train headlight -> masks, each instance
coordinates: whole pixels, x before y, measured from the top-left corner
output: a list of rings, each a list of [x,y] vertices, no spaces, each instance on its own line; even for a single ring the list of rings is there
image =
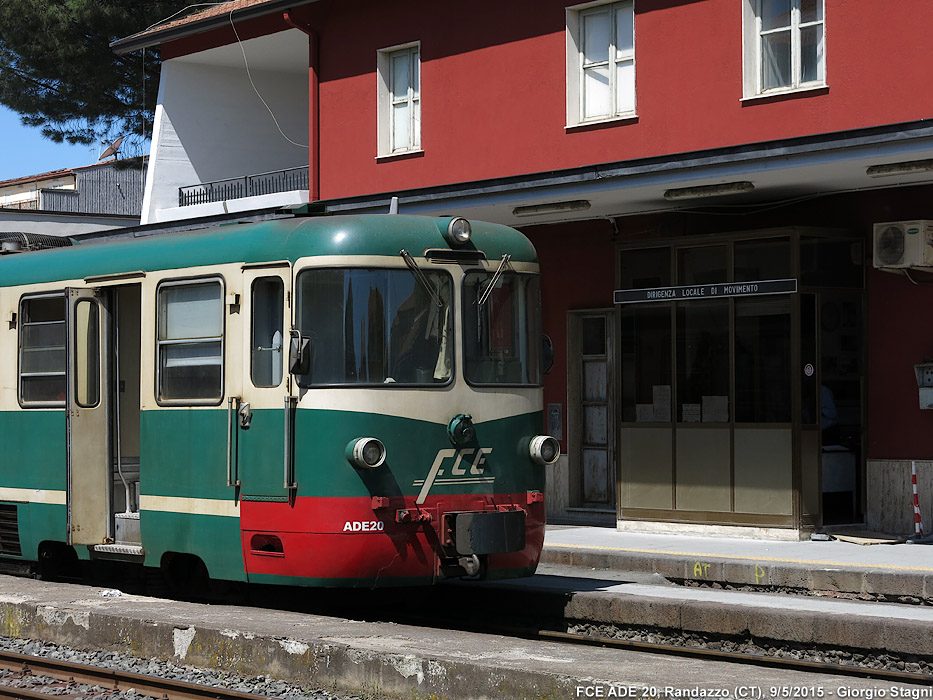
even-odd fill
[[[380,440],[370,437],[363,437],[351,441],[347,446],[346,453],[348,460],[352,464],[361,468],[374,469],[379,467],[384,463],[386,456],[386,449],[384,445]]]
[[[452,444],[456,446],[461,447],[473,441],[475,434],[475,428],[470,414],[458,414],[449,421],[447,428],[447,435]]]
[[[558,442],[555,438],[545,435],[539,435],[531,439],[530,446],[530,455],[533,461],[542,465],[550,465],[555,463],[560,456],[560,447]]]
[[[445,237],[452,246],[462,246],[470,241],[472,231],[470,222],[466,219],[461,217],[455,217],[449,222]]]

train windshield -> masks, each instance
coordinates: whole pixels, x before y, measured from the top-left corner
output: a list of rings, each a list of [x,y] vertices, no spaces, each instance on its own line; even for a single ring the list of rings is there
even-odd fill
[[[538,275],[505,272],[496,275],[478,271],[468,273],[464,279],[464,371],[467,381],[472,384],[494,384],[537,385],[541,383],[541,367],[540,284]]]
[[[426,270],[417,275],[406,269],[325,268],[304,270],[298,277],[297,306],[298,325],[301,335],[311,338],[311,371],[298,377],[301,386],[346,385],[441,384],[451,379],[452,323],[450,305],[452,282],[448,273]]]

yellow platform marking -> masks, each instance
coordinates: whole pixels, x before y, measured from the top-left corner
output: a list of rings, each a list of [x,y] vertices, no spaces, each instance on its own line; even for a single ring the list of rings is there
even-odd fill
[[[770,557],[759,557],[748,555],[736,555],[670,551],[662,551],[650,549],[641,549],[555,543],[546,543],[545,548],[581,549],[594,551],[638,553],[668,556],[682,556],[694,559],[698,558],[703,559],[708,558],[734,560],[744,560],[752,562],[765,562],[803,564],[827,567],[850,567],[892,570],[933,572],[933,567],[917,567],[887,564],[841,562]]]

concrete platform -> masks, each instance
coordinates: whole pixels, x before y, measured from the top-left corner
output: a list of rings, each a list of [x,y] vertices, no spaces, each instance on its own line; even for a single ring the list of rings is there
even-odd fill
[[[711,640],[772,647],[843,650],[868,656],[887,655],[909,662],[918,657],[933,661],[933,607],[793,595],[695,588],[662,583],[615,581],[573,577],[573,570],[544,566],[541,574],[529,579],[476,584],[497,588],[496,601],[503,610],[518,610],[536,604],[554,620],[558,614],[570,631],[600,630],[600,636],[624,636],[625,629],[644,628],[672,636],[699,636]]]
[[[641,572],[656,573],[672,580],[710,584],[714,583],[822,591],[896,599],[902,597],[933,601],[933,546],[926,544],[884,544],[862,545],[844,541],[776,541],[620,532],[610,528],[559,526],[548,526],[542,563],[571,567],[581,572]]]
[[[365,697],[479,699],[492,698],[673,697],[708,697],[713,689],[722,697],[769,697],[770,689],[825,688],[829,697],[879,697],[867,694],[868,689],[902,689],[906,698],[917,686],[855,678],[678,658],[601,648],[567,646],[562,644],[385,623],[371,623],[268,609],[184,603],[134,595],[105,597],[101,588],[0,576],[0,632],[8,636],[37,639],[76,647],[105,649],[214,668],[220,667],[248,675],[267,674],[319,688],[338,689]],[[440,594],[456,594],[457,588],[443,587]],[[455,595],[450,595],[451,606],[460,604]],[[611,598],[620,592],[604,591]]]

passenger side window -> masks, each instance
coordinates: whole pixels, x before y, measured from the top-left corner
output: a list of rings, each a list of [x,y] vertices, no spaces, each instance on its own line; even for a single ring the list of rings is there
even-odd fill
[[[283,376],[283,342],[284,336],[283,319],[284,285],[280,276],[259,278],[253,282],[251,302],[251,380],[255,387],[278,387]]]
[[[162,283],[158,291],[158,335],[157,339],[158,397],[160,401],[170,403],[218,403],[223,395],[224,320],[223,289],[221,279],[196,282],[184,281]]]
[[[64,406],[66,396],[65,359],[65,296],[61,293],[54,295],[22,298],[20,311],[19,362],[19,399],[23,406]]]

